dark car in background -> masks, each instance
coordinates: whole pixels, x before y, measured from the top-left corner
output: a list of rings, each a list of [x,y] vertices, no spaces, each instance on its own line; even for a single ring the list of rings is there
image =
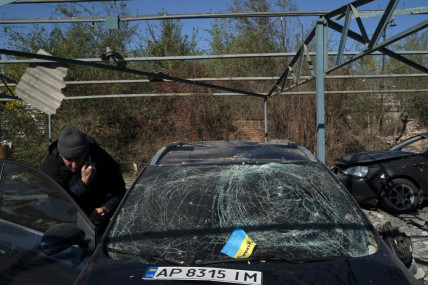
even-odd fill
[[[374,206],[380,204],[387,212],[399,214],[415,211],[428,196],[428,133],[422,133],[405,140],[384,151],[378,151],[350,154],[335,160],[335,164],[331,169],[336,176],[351,193],[359,203]]]
[[[96,231],[95,227],[87,216],[60,185],[50,177],[35,168],[18,162],[6,160],[0,160],[0,284],[73,284],[78,275],[84,267],[95,249]],[[78,242],[81,245],[69,246]]]
[[[174,143],[163,147],[139,175],[122,201],[93,256],[75,284],[197,284],[217,282],[239,284],[419,284],[396,256],[391,252],[350,194],[326,167],[304,148],[292,142],[279,141],[266,143],[250,142],[220,142]]]

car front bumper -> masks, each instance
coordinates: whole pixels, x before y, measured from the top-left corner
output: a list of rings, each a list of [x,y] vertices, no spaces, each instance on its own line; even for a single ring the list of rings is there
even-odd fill
[[[380,193],[383,188],[383,179],[378,176],[373,176],[369,174],[365,177],[361,177],[350,175],[344,174],[342,170],[336,167],[333,167],[332,170],[333,173],[338,179],[352,195],[358,203],[360,203],[374,206],[377,205]]]

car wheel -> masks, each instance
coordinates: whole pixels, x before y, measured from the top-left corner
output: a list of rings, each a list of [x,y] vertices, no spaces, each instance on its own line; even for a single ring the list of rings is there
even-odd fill
[[[379,232],[387,245],[393,252],[402,262],[407,268],[410,268],[414,259],[413,258],[413,247],[411,239],[404,232],[400,232],[397,227],[393,228],[390,222],[386,222],[383,226],[383,229]]]
[[[391,181],[387,184],[381,197],[381,204],[384,209],[389,212],[398,214],[411,212],[416,210],[417,206],[419,202],[419,193],[417,187],[413,183],[406,179],[396,179]]]

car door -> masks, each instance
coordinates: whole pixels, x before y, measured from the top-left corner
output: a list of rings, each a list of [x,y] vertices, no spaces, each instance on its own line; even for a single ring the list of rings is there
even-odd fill
[[[95,228],[88,218],[64,189],[49,176],[34,168],[18,162],[0,160],[0,284],[72,284],[77,276],[83,268],[92,253],[90,249],[73,246],[55,255],[47,256],[43,253],[40,244],[43,234],[48,228],[61,223],[76,224],[78,228],[84,231],[89,240],[95,240]]]

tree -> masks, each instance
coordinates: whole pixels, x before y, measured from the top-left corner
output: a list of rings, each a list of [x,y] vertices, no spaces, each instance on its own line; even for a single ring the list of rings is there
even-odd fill
[[[146,47],[145,52],[147,56],[163,57],[166,56],[173,56],[194,55],[198,53],[195,40],[197,36],[197,30],[193,30],[193,34],[189,40],[189,35],[183,35],[182,30],[183,25],[181,24],[179,20],[166,19],[159,22],[159,28],[152,25],[147,22],[147,26],[148,36],[142,39],[146,42]],[[185,64],[181,61],[168,61],[157,64],[155,68],[168,71],[170,73],[174,72],[174,74],[182,76],[185,69]]]
[[[97,57],[103,53],[108,46],[117,51],[124,53],[133,39],[137,26],[132,26],[126,23],[121,23],[120,29],[115,31],[106,31],[103,24],[92,24],[75,23],[55,26],[49,30],[40,25],[33,25],[33,28],[23,32],[19,27],[8,27],[2,36],[6,37],[8,44],[8,48],[22,51],[35,52],[42,49],[56,56],[71,58]],[[12,154],[14,158],[36,166],[40,165],[47,150],[48,141],[47,130],[48,116],[19,101],[12,103],[6,103],[1,119],[8,122],[7,138],[13,142],[13,149]],[[113,103],[107,100],[101,105],[100,101],[76,100],[64,100],[53,119],[53,125],[54,137],[64,125],[73,124],[87,130],[91,129],[90,134],[98,134],[105,126],[106,118],[110,113]],[[107,77],[114,78],[122,78],[120,73],[78,66],[70,66],[65,80],[86,80],[103,79]],[[97,94],[108,94],[124,90],[116,85],[84,85],[80,86],[72,85],[67,87],[62,91],[67,96]],[[62,4],[57,6],[57,11],[60,15],[71,16],[78,16],[84,14],[94,15],[96,10],[89,10],[80,5],[70,5]],[[126,6],[122,3],[115,2],[102,6],[103,14],[126,14]],[[4,73],[18,82],[25,69],[24,65],[8,65],[3,68]],[[107,149],[114,149],[115,143],[109,139],[103,142]],[[128,90],[135,91],[129,85]]]

